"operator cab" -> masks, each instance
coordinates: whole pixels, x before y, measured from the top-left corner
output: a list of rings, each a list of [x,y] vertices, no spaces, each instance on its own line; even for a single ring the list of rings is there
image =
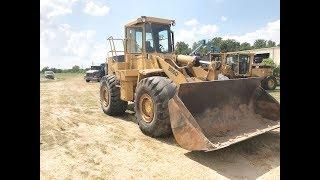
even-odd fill
[[[173,33],[170,28],[174,24],[174,20],[170,20],[158,18],[143,16],[132,22],[128,23],[125,27],[125,35],[126,39],[125,48],[128,53],[138,54],[145,53],[172,53],[174,50],[174,42]]]
[[[226,64],[230,66],[237,76],[246,76],[249,74],[251,62],[250,61],[250,56],[246,54],[240,54],[236,53],[234,54],[227,54],[226,59]]]

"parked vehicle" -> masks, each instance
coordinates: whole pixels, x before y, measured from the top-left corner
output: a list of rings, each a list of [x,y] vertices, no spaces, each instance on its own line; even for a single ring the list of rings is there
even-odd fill
[[[55,77],[55,75],[53,71],[45,71],[44,76],[46,77],[44,78],[50,79],[54,79]]]
[[[85,77],[83,78],[87,81],[85,82],[96,81],[100,82],[101,78],[105,75],[105,68],[107,68],[105,64],[105,63],[100,64],[102,65],[96,66],[91,66],[90,70],[87,71]]]

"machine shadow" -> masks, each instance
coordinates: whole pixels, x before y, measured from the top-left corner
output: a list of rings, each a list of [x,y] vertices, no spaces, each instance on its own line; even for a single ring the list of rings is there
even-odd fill
[[[130,122],[134,122],[132,123],[138,124],[138,121],[137,123],[134,113],[135,115],[134,108],[134,103],[130,102],[128,105],[126,112],[122,115],[116,117],[118,118],[125,121]],[[180,147],[175,140],[172,134],[171,136],[163,137],[154,137],[154,139],[172,146]],[[139,128],[138,126],[137,128]]]
[[[260,155],[263,155],[264,151],[268,149],[272,149],[273,153],[274,153],[272,157],[269,158],[275,158],[279,161],[280,158],[280,133],[278,132],[272,131],[267,133],[251,138],[247,140],[230,146],[219,150],[209,152],[197,151],[187,153],[186,156],[204,165],[208,165],[208,167],[214,167],[218,164],[216,164],[211,161],[215,161],[217,157],[221,156],[222,159],[224,156],[228,156],[228,154],[238,154],[248,158],[253,157]],[[134,122],[132,123],[138,124],[135,117],[134,107],[134,103],[130,102],[128,105],[127,110],[123,115],[116,117],[122,120],[129,122]],[[159,137],[153,138],[159,141],[173,146],[180,147],[177,143],[172,134],[171,136],[165,137]],[[269,169],[267,171],[275,167],[273,166]],[[279,165],[279,162],[277,164]],[[267,155],[269,154],[264,154]],[[257,174],[260,175],[262,174]]]
[[[132,122],[138,124],[137,122],[134,113],[135,115],[134,108],[134,103],[130,102],[128,105],[127,109],[123,115],[119,116],[115,116],[115,117],[128,122]]]
[[[209,152],[197,151],[189,152],[184,155],[189,158],[209,168],[226,177],[232,179],[256,179],[262,175],[275,168],[280,166],[280,133],[278,132],[272,131],[249,139],[230,146],[219,150]]]

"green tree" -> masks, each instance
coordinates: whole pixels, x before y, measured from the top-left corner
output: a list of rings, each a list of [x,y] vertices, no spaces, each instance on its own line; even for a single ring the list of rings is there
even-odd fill
[[[220,37],[216,37],[214,38],[207,43],[209,44],[208,49],[209,47],[211,52],[213,49],[211,49],[211,47],[215,49],[220,49],[221,51],[221,44],[222,44],[224,40]]]
[[[219,47],[219,49],[221,45],[223,41],[224,40],[220,37],[216,37],[211,40],[213,46],[214,45],[215,47]]]
[[[197,50],[199,51],[195,52],[200,54],[200,56],[205,56],[210,50],[210,48],[208,48],[208,44],[204,45],[206,46],[203,46],[199,49]],[[202,45],[202,40],[201,40],[197,42],[195,42],[193,43],[191,52],[195,50],[198,46],[200,46],[201,43]]]
[[[274,41],[270,40],[267,42],[267,47],[275,47],[276,45],[276,43]]]
[[[177,42],[175,50],[175,54],[184,54],[184,55],[192,53],[191,52],[191,48],[190,50],[189,45],[182,41],[181,42]]]
[[[245,43],[241,43],[240,48],[240,50],[248,50],[252,49],[252,48],[250,43],[244,42]]]
[[[80,72],[80,67],[76,65],[74,65],[71,70],[71,72],[76,73]]]
[[[240,42],[237,41],[233,39],[226,39],[228,40],[223,40],[221,44],[221,51],[224,52],[230,52],[239,51],[240,49]]]
[[[46,71],[50,70],[48,66],[44,67],[41,71],[43,73]]]
[[[258,39],[254,41],[253,47],[254,49],[265,48],[267,47],[267,41],[263,39]]]
[[[280,47],[280,43],[276,46],[279,47]]]
[[[267,59],[262,59],[264,60],[260,63],[263,65],[270,66],[273,68],[275,68],[277,66],[272,58],[265,58]]]
[[[280,65],[276,66],[273,70],[273,75],[277,77],[280,77]]]
[[[276,65],[273,59],[271,58],[265,58],[267,59],[263,59],[262,63],[261,61],[262,65],[271,66],[273,73],[274,76],[279,77],[280,77],[280,65]]]

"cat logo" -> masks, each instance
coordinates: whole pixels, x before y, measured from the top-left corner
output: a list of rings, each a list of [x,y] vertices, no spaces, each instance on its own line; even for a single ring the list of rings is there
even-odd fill
[[[168,70],[176,76],[178,76],[178,72],[170,66],[169,66]]]

